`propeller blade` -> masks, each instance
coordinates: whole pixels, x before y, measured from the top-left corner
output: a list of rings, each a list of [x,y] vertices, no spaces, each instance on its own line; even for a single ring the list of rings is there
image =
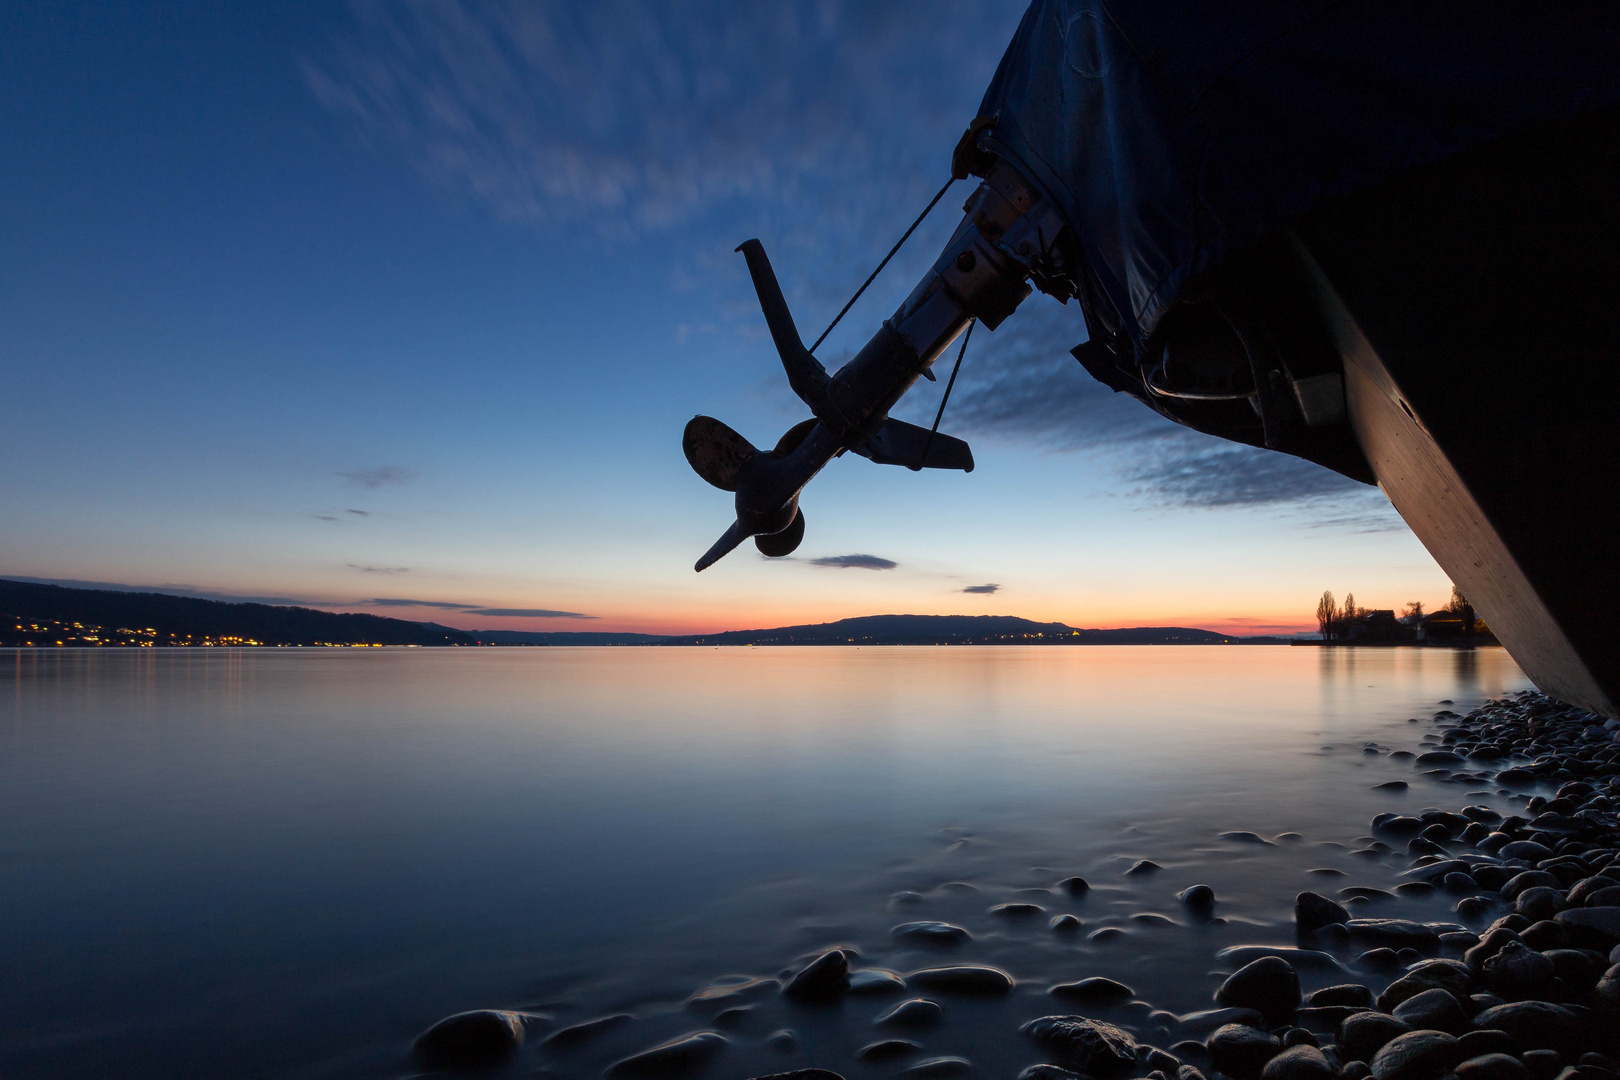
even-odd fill
[[[721,490],[736,492],[743,472],[759,451],[742,436],[725,424],[713,418],[700,415],[688,422],[683,435],[683,450],[690,465],[702,479]]]
[[[700,572],[707,568],[740,545],[748,536],[740,521],[734,521],[726,531],[697,562],[694,567],[696,572]]]
[[[754,538],[757,549],[764,555],[777,558],[789,555],[800,545],[805,533],[805,520],[801,509],[796,509],[795,515],[788,527],[777,533],[759,535]]]
[[[971,448],[964,440],[939,433],[889,417],[876,433],[850,449],[876,463],[901,465],[911,468],[953,469],[970,472],[975,468]]]
[[[750,239],[735,249],[744,254],[762,310],[792,389],[815,412],[822,413],[829,376],[818,360],[804,347],[769,260],[759,239]]]

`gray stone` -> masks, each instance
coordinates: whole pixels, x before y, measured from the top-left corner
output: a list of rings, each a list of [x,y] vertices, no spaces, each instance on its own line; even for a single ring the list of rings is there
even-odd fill
[[[1198,884],[1190,887],[1177,894],[1177,898],[1190,910],[1197,912],[1206,912],[1214,907],[1216,900],[1215,893],[1209,885]]]
[[[1215,1001],[1229,1007],[1255,1009],[1271,1023],[1279,1023],[1295,1016],[1300,998],[1299,977],[1293,966],[1278,957],[1265,957],[1248,964],[1226,979],[1215,993]]]
[[[907,977],[908,983],[921,989],[967,996],[1000,996],[1011,992],[1016,981],[1006,972],[994,967],[975,965],[962,965],[924,969],[910,973]]]
[[[1566,907],[1563,892],[1556,888],[1545,886],[1536,886],[1523,890],[1514,902],[1514,911],[1528,919],[1533,923],[1552,918]]]
[[[1481,1029],[1468,1032],[1459,1037],[1459,1054],[1465,1060],[1492,1054],[1504,1054],[1513,1055],[1517,1053],[1517,1046],[1506,1032],[1493,1029]]]
[[[1029,1066],[1019,1074],[1018,1080],[1090,1080],[1084,1075],[1055,1065],[1042,1063]]]
[[[1074,982],[1058,984],[1051,987],[1048,992],[1052,996],[1065,1000],[1086,1003],[1104,1003],[1128,1000],[1136,995],[1128,985],[1103,977],[1091,977]]]
[[[1216,1030],[1210,1037],[1207,1044],[1213,1069],[1239,1080],[1253,1080],[1261,1075],[1267,1063],[1281,1051],[1282,1047],[1278,1038],[1263,1031],[1240,1024],[1228,1024]]]
[[[1257,1027],[1265,1022],[1263,1016],[1255,1010],[1244,1008],[1218,1008],[1193,1012],[1179,1017],[1180,1024],[1188,1030],[1194,1032],[1212,1031],[1228,1024],[1239,1024]]]
[[[849,967],[846,955],[841,950],[832,950],[823,954],[792,977],[782,991],[783,995],[791,1000],[809,1003],[828,1002],[842,997],[849,989]]]
[[[902,992],[907,988],[904,980],[896,973],[885,969],[871,968],[850,971],[849,978],[848,993],[853,996],[879,996]]]
[[[1335,1080],[1336,1071],[1320,1049],[1313,1045],[1299,1044],[1284,1050],[1265,1064],[1262,1074],[1262,1080]]]
[[[1410,1031],[1409,1026],[1388,1013],[1366,1011],[1349,1016],[1339,1024],[1335,1040],[1345,1060],[1357,1060],[1369,1062],[1383,1046],[1396,1037]]]
[[[869,1062],[889,1061],[915,1054],[921,1050],[921,1046],[914,1042],[902,1039],[889,1039],[868,1044],[860,1048],[856,1054],[858,1059]]]
[[[689,1075],[697,1071],[720,1052],[727,1044],[727,1040],[716,1032],[701,1032],[679,1038],[617,1061],[607,1069],[608,1077],[643,1078],[662,1080]]]
[[[845,1080],[842,1075],[828,1070],[817,1068],[805,1068],[755,1077],[751,1080]]]
[[[1123,1076],[1135,1069],[1137,1054],[1137,1044],[1131,1035],[1116,1026],[1074,1015],[1055,1015],[1038,1018],[1027,1023],[1020,1030],[1050,1053],[1064,1066],[1098,1078]]]
[[[1620,906],[1574,908],[1559,912],[1554,918],[1555,922],[1565,928],[1574,944],[1580,947],[1605,952],[1620,946]]]
[[[1531,870],[1516,874],[1500,887],[1499,891],[1503,898],[1510,901],[1516,900],[1521,893],[1530,888],[1543,886],[1557,888],[1562,884],[1557,877],[1549,872],[1538,870]]]
[[[1425,924],[1395,919],[1352,919],[1345,924],[1353,940],[1398,948],[1408,947],[1423,951],[1431,951],[1438,946],[1438,934]]]
[[[1451,992],[1460,1000],[1468,996],[1473,989],[1474,979],[1472,972],[1461,961],[1446,959],[1434,959],[1419,963],[1385,989],[1378,997],[1378,1007],[1384,1011],[1393,1012],[1394,1008],[1411,997],[1431,989],[1440,988]]]
[[[1348,923],[1351,915],[1345,907],[1327,898],[1313,892],[1306,891],[1298,894],[1295,901],[1295,922],[1300,933],[1309,933],[1327,925]]]
[[[1350,983],[1330,986],[1311,993],[1306,999],[1306,1005],[1313,1008],[1327,1006],[1358,1006],[1362,1009],[1371,1009],[1376,998],[1370,988],[1362,984]]]
[[[1533,863],[1553,857],[1552,850],[1541,844],[1534,841],[1523,840],[1509,842],[1496,853],[1504,859],[1520,859]]]
[[[522,1014],[504,1010],[475,1010],[456,1014],[436,1022],[413,1042],[413,1052],[420,1062],[429,1068],[459,1070],[488,1068],[503,1063],[523,1045],[526,1030]]]
[[[1482,968],[1483,979],[1495,992],[1509,998],[1531,997],[1551,981],[1555,974],[1553,961],[1519,941],[1508,941],[1496,954],[1485,961]]]
[[[1538,1001],[1524,1001],[1504,1004],[1484,1010],[1473,1019],[1476,1028],[1504,1030],[1522,1050],[1549,1049],[1562,1052],[1576,1048],[1582,1025],[1574,1014],[1556,1005]]]
[[[1090,889],[1089,883],[1084,878],[1077,876],[1071,876],[1058,883],[1070,896],[1079,897],[1086,895]]]
[[[553,1033],[545,1039],[543,1045],[554,1050],[566,1050],[583,1044],[599,1036],[633,1021],[632,1015],[620,1013],[602,1017],[563,1028]]]
[[[891,936],[912,942],[931,945],[954,945],[964,943],[972,937],[966,929],[949,923],[936,921],[915,921],[900,924],[890,929]]]
[[[1469,1025],[1468,1015],[1456,997],[1447,990],[1436,988],[1417,994],[1394,1008],[1392,1015],[1415,1030],[1439,1030],[1455,1036],[1467,1030]]]
[[[1379,1050],[1370,1063],[1372,1075],[1379,1080],[1436,1080],[1448,1073],[1457,1061],[1457,1039],[1447,1033],[1435,1030],[1418,1030],[1397,1036]]]
[[[901,1071],[897,1076],[911,1080],[947,1080],[951,1078],[971,1075],[974,1068],[968,1059],[957,1056],[939,1056],[923,1060]]]
[[[942,1017],[943,1011],[940,1005],[927,999],[913,998],[898,1004],[875,1019],[875,1025],[907,1030],[919,1030],[935,1026]]]
[[[1530,1074],[1523,1064],[1514,1057],[1504,1053],[1491,1053],[1468,1059],[1457,1065],[1455,1070],[1458,1080],[1531,1080]]]

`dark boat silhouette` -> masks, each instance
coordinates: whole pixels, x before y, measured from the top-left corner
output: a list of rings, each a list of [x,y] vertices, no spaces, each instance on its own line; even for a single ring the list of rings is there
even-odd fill
[[[840,371],[829,374],[802,343],[759,241],[741,246],[791,386],[814,414],[762,452],[717,420],[695,417],[683,440],[689,462],[710,483],[736,494],[736,522],[696,565],[700,571],[751,536],[765,555],[790,554],[805,532],[798,494],[828,460],[848,449],[880,463],[972,470],[972,453],[963,441],[889,418],[888,410],[973,321],[995,330],[1035,288],[1080,307],[1088,338],[1072,352],[1090,375],[1176,421],[1206,433],[1300,457],[1380,488],[1539,688],[1613,717],[1620,698],[1620,578],[1615,569],[1620,512],[1620,5],[1213,3],[1035,0],[952,159],[953,176],[981,180],[950,243],[896,313]]]

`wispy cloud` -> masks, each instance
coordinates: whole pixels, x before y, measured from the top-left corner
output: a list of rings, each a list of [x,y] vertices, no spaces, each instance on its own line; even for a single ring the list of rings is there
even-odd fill
[[[855,553],[847,555],[823,557],[809,560],[812,566],[844,569],[857,568],[873,570],[893,570],[899,565],[892,560],[868,554]]]
[[[540,222],[588,218],[657,228],[737,197],[810,197],[816,179],[873,176],[926,142],[935,156],[935,173],[972,113],[1020,13],[994,0],[903,0],[877,5],[848,0],[803,0],[739,5],[721,0],[604,0],[588,5],[535,4],[509,0],[455,0],[409,4],[374,1],[353,4],[354,28],[323,55],[304,62],[305,85],[326,108],[350,121],[364,138],[400,152],[427,181],[454,196],[482,201],[505,219]]]
[[[963,593],[978,595],[988,595],[996,593],[1001,589],[1001,585],[994,583],[986,583],[988,584],[971,585],[959,590]]]
[[[465,613],[475,615],[494,617],[525,617],[579,619],[596,619],[596,616],[581,613],[543,609],[509,608],[468,608]]]
[[[357,564],[345,564],[349,567],[366,573],[389,574],[400,574],[409,572],[410,567],[381,567]]]
[[[416,477],[416,473],[396,465],[385,465],[377,468],[351,471],[342,471],[336,474],[353,486],[368,489],[376,489],[387,485],[407,483]],[[351,510],[350,513],[358,513],[365,517],[365,512]]]
[[[310,514],[306,515],[315,520],[335,523],[340,520],[337,516],[322,514]]]
[[[368,511],[350,508],[345,513],[362,517],[370,517],[370,512]]]
[[[1383,499],[1375,490],[1317,465],[1284,454],[1189,434],[1171,441],[1122,468],[1124,479],[1139,485],[1139,491],[1163,501],[1189,507],[1216,508],[1295,503],[1351,497]]]
[[[384,607],[422,607],[461,611],[467,610],[472,606],[464,603],[431,601],[403,598],[373,598],[362,602],[369,606]]]

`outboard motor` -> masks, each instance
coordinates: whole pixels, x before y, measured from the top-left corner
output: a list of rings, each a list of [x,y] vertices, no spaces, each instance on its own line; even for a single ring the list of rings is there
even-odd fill
[[[697,415],[686,427],[682,446],[693,469],[712,486],[735,493],[735,521],[694,566],[701,572],[752,536],[760,552],[777,558],[792,553],[803,539],[805,524],[798,498],[806,484],[833,458],[848,450],[881,464],[972,471],[974,457],[964,441],[889,417],[889,411],[920,376],[932,379],[931,365],[975,319],[994,331],[1030,293],[1029,279],[1064,300],[1070,295],[1071,248],[1061,213],[1011,166],[977,150],[978,126],[968,131],[953,161],[953,176],[964,179],[971,169],[986,178],[964,207],[965,218],[931,269],[895,313],[854,357],[831,376],[803,344],[761,242],[749,239],[737,249],[744,255],[771,335],[792,388],[814,415],[788,429],[774,448],[763,452],[719,420]]]

